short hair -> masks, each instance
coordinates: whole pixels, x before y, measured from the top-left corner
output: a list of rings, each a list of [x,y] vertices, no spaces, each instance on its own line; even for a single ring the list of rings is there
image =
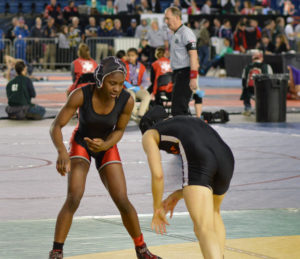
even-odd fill
[[[224,41],[225,40],[229,42],[231,42],[231,39],[228,37],[224,37]]]
[[[24,70],[26,66],[25,62],[21,60],[22,61],[17,61],[15,65],[15,69],[17,74],[20,75],[21,75]]]
[[[127,50],[127,54],[130,54],[128,53],[133,52],[137,55],[138,55],[138,50],[135,48],[130,48]]]
[[[126,54],[124,50],[120,50],[116,53],[116,57],[120,59],[124,57]]]
[[[174,16],[178,16],[181,20],[182,18],[181,10],[178,8],[174,6],[170,6],[172,7],[168,7],[165,11],[166,12],[169,10]]]

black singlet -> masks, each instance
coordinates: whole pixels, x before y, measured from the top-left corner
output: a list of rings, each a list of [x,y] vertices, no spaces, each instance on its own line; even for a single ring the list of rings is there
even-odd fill
[[[183,187],[189,185],[202,185],[211,188],[215,194],[222,195],[228,190],[234,167],[234,158],[232,152],[228,146],[214,129],[200,119],[187,116],[177,116],[157,123],[153,128],[159,132],[160,138],[159,148],[170,153],[178,153],[181,155],[183,166]]]
[[[83,92],[84,100],[83,105],[79,109],[79,123],[77,131],[75,136],[75,140],[80,144],[84,144],[85,147],[85,141],[82,141],[84,137],[95,138],[102,138],[104,141],[113,130],[116,124],[130,96],[128,92],[123,89],[118,97],[115,101],[115,105],[112,110],[109,114],[97,114],[94,110],[92,104],[92,98],[94,90],[96,86],[94,85],[88,85],[81,88]]]

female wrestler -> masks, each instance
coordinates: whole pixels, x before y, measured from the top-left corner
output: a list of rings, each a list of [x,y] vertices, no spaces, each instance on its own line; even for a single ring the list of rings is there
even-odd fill
[[[172,216],[173,211],[178,201],[183,197],[194,226],[194,231],[199,242],[201,250],[205,259],[219,259],[223,258],[225,241],[225,228],[220,213],[220,207],[225,194],[228,190],[234,167],[234,160],[233,155],[230,149],[224,142],[215,130],[198,118],[194,118],[189,116],[178,116],[162,121],[154,122],[153,118],[157,118],[158,112],[152,109],[142,118],[140,125],[142,132],[145,132],[143,136],[143,145],[148,161],[152,176],[153,211],[152,228],[158,233],[162,234],[166,232],[166,224],[169,224],[166,218],[166,214],[170,211]],[[162,201],[164,186],[164,177],[159,149],[172,153],[181,155],[183,172],[183,188],[172,193],[166,200]]]
[[[68,193],[64,204],[57,218],[53,248],[49,255],[50,259],[63,258],[63,246],[71,225],[73,216],[78,207],[84,192],[85,184],[92,156],[95,160],[96,165],[102,181],[119,210],[125,227],[135,243],[136,253],[138,259],[158,259],[160,258],[150,253],[143,239],[136,211],[128,199],[127,195],[126,184],[121,162],[116,144],[122,137],[130,117],[134,102],[129,93],[123,89],[123,83],[127,73],[124,63],[114,57],[108,57],[101,62],[94,73],[96,84],[91,84],[75,90],[72,93],[52,124],[50,131],[51,136],[58,153],[56,167],[58,172],[63,176],[68,172]],[[79,123],[73,133],[70,143],[70,152],[68,153],[63,143],[62,132],[62,128],[66,125],[79,107]]]

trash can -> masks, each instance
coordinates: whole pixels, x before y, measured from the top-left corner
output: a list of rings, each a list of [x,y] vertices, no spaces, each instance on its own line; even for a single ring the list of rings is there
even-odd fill
[[[270,75],[264,74],[254,75],[255,85],[255,92],[256,114],[256,122],[286,122],[286,97],[288,85],[289,75],[287,74],[278,74]]]

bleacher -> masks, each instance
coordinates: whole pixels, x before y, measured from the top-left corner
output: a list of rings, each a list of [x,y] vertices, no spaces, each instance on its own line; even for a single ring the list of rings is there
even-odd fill
[[[46,5],[50,4],[50,0],[41,0],[37,1],[33,0],[0,0],[0,14],[7,13],[5,14],[28,13],[42,13],[44,10]],[[279,1],[275,0],[271,0],[271,8],[279,12],[283,8],[279,6]],[[163,11],[168,7],[169,7],[173,0],[161,0],[160,3]],[[300,1],[292,0],[295,6],[296,12],[299,16],[300,8]],[[57,4],[58,3],[63,7],[67,6],[69,0],[57,0]],[[87,0],[75,0],[76,5],[82,5],[86,4]],[[198,7],[201,7],[206,0],[197,0]],[[100,0],[101,4],[106,4],[106,0]],[[217,4],[217,0],[212,0],[213,5]],[[256,0],[250,0],[254,4]],[[136,0],[137,4],[140,0]],[[243,3],[246,0],[242,0]]]

